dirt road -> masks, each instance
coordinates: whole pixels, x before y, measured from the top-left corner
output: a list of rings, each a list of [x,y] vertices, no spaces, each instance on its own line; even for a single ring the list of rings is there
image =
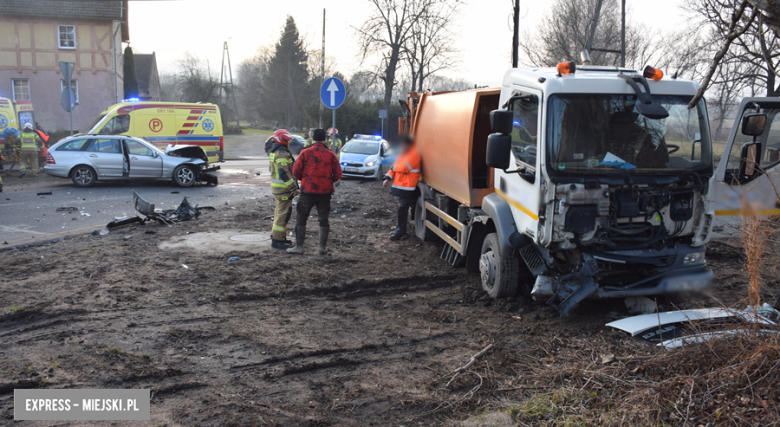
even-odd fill
[[[151,388],[153,425],[286,425],[323,426],[456,425],[472,415],[503,408],[549,386],[527,382],[526,374],[580,354],[583,366],[606,353],[629,357],[658,352],[654,348],[603,327],[612,317],[625,315],[622,301],[594,301],[583,304],[571,318],[560,318],[553,309],[516,300],[492,301],[483,296],[478,277],[448,266],[438,257],[442,246],[409,238],[396,243],[386,239],[394,222],[395,204],[379,183],[348,181],[339,187],[332,207],[346,213],[332,214],[331,256],[314,255],[316,218],[311,218],[307,255],[295,257],[269,249],[259,254],[232,251],[221,255],[159,249],[159,244],[177,236],[226,229],[271,232],[272,199],[264,198],[206,213],[199,219],[171,227],[152,225],[132,227],[104,236],[82,235],[41,247],[0,252],[0,419],[13,420],[12,388],[22,385],[52,388]],[[717,243],[707,255],[716,272],[718,297],[730,302],[741,296],[740,250]],[[472,368],[474,374],[462,375],[445,388],[452,370],[463,365],[489,342],[496,346]],[[678,304],[702,303],[661,300],[663,310]],[[241,261],[227,262],[230,256],[242,257]]]

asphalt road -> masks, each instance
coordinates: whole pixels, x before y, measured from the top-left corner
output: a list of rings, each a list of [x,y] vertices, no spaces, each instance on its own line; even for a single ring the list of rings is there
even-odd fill
[[[209,206],[226,206],[244,200],[261,199],[270,194],[270,177],[267,157],[254,157],[227,161],[221,164],[221,170],[217,172],[219,179],[219,186],[197,186],[189,188],[179,188],[169,181],[101,182],[90,188],[77,188],[68,180],[51,177],[26,178],[6,177],[4,192],[0,194],[0,246],[5,242],[13,245],[53,239],[64,235],[102,229],[115,218],[135,214],[131,190],[135,191],[158,208],[171,209],[179,205],[185,196],[192,205]],[[78,208],[72,212],[56,210],[69,207]],[[52,195],[37,195],[49,191]]]

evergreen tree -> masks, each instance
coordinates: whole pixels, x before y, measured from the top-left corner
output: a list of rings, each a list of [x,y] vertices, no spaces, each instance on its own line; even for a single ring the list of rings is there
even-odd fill
[[[124,51],[123,77],[124,85],[124,99],[137,98],[138,96],[138,85],[134,67],[134,57],[132,49],[128,46]]]
[[[260,109],[265,119],[279,121],[282,126],[289,128],[302,126],[303,116],[303,105],[308,101],[307,96],[311,91],[308,84],[309,74],[307,63],[308,56],[294,20],[291,16],[288,16],[280,38],[274,47],[273,53],[268,64],[268,73],[262,85],[260,104]]]

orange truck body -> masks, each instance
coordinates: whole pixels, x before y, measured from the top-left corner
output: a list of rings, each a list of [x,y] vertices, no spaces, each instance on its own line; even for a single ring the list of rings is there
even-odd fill
[[[399,123],[400,131],[412,135],[422,160],[422,181],[438,191],[469,207],[481,206],[483,197],[494,192],[492,169],[486,166],[486,146],[487,136],[492,132],[490,124],[490,112],[498,108],[500,88],[490,88],[455,92],[426,93],[419,94],[415,93],[409,94],[405,108],[406,114]]]

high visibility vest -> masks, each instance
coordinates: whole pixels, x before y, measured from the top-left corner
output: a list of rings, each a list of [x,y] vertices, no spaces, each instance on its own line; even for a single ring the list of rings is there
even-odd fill
[[[384,177],[393,180],[393,187],[399,189],[407,191],[411,191],[415,190],[421,175],[421,159],[414,145],[406,153],[399,155],[394,164]]]
[[[21,145],[21,150],[30,149],[37,151],[38,148],[36,143],[35,134],[33,133],[29,133],[25,132],[20,135]]]
[[[272,188],[287,190],[295,190],[295,182],[291,172],[293,161],[286,151],[279,150],[270,153],[269,156],[271,171],[271,184]]]

